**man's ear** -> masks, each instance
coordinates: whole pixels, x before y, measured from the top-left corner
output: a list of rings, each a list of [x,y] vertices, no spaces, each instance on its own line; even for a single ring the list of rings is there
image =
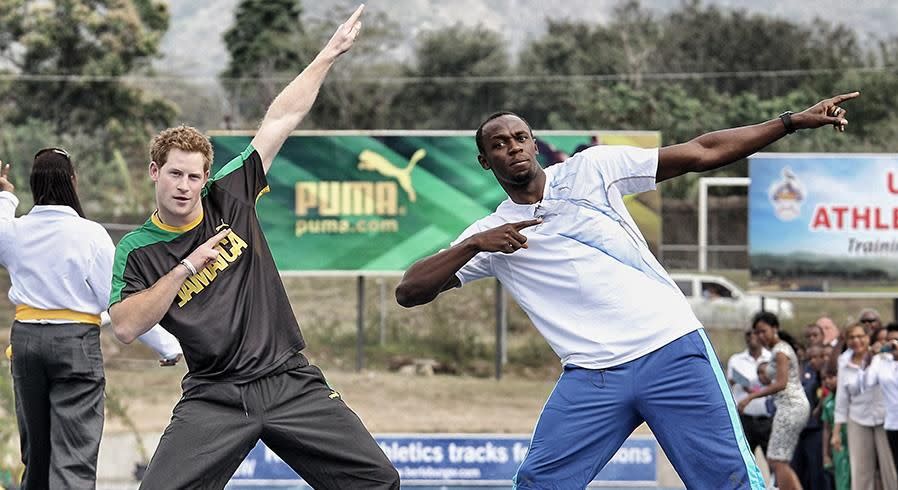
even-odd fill
[[[148,172],[152,180],[155,182],[158,180],[159,175],[161,171],[161,167],[155,161],[151,161],[148,167]]]
[[[490,170],[491,168],[488,162],[485,157],[481,154],[478,154],[477,158],[479,163],[484,170]]]

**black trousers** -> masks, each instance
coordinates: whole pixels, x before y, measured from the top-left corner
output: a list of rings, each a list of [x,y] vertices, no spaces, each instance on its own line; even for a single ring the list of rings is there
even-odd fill
[[[104,396],[105,380],[98,326],[83,324],[31,324],[14,322],[11,333],[12,355],[12,370],[23,462],[25,466],[22,485],[23,490],[58,489],[95,489],[97,457],[104,421]]]
[[[740,414],[740,419],[749,446],[749,450],[752,451],[759,446],[762,448],[762,452],[766,455],[772,426],[772,417],[759,417]]]
[[[224,487],[245,457],[260,439],[315,489],[399,489],[399,474],[357,416],[327,384],[319,368],[304,362],[300,367],[243,384],[218,383],[195,386],[186,392],[173,410],[172,420],[162,437],[140,486],[144,490],[168,490],[189,488],[220,489]]]

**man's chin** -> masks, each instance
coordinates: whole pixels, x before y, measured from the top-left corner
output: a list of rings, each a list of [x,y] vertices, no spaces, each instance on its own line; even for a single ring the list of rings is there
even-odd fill
[[[525,185],[529,183],[535,177],[535,173],[532,169],[516,174],[509,176],[508,180],[512,185],[519,186]]]
[[[189,216],[193,211],[195,207],[195,203],[189,202],[183,202],[177,201],[167,206],[165,210],[167,214],[174,217],[181,218]]]

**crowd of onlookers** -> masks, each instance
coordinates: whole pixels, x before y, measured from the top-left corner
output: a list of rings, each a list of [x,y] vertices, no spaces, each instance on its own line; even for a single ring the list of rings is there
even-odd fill
[[[770,468],[772,484],[780,490],[802,489],[809,490],[883,490],[898,489],[898,323],[883,325],[879,313],[873,309],[863,309],[855,321],[840,329],[832,319],[824,316],[803,328],[803,339],[797,339],[780,329],[777,317],[769,312],[761,312],[753,318],[751,328],[745,332],[746,350],[732,355],[727,364],[727,373],[750,450],[761,447]]]

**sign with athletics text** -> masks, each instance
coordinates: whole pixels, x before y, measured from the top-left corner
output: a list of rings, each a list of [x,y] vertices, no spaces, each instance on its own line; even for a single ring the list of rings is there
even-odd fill
[[[398,470],[403,486],[463,485],[480,486],[508,486],[527,453],[530,441],[529,436],[517,435],[463,434],[445,435],[429,434],[377,435],[376,440]],[[655,439],[649,436],[631,436],[590,486],[655,486],[657,482],[657,447]],[[269,449],[259,442],[240,466],[230,482],[235,485],[295,486],[301,480],[291,468]]]
[[[275,160],[267,176],[270,192],[257,201],[257,213],[278,267],[281,271],[367,273],[403,271],[418,259],[443,249],[470,224],[492,212],[507,196],[491,174],[478,164],[473,132],[325,131],[295,133],[288,138]],[[615,132],[566,132],[536,131],[541,163],[547,166],[561,161],[578,150],[598,144],[656,147],[661,143],[659,133],[637,131]],[[627,197],[627,206],[650,246],[655,252],[660,241],[660,199],[657,192]],[[252,140],[248,133],[213,133],[212,139],[215,155],[213,173],[242,151]]]
[[[844,292],[898,292],[898,161],[898,154],[768,154],[750,156],[749,221],[749,249],[752,279],[766,289]]]

